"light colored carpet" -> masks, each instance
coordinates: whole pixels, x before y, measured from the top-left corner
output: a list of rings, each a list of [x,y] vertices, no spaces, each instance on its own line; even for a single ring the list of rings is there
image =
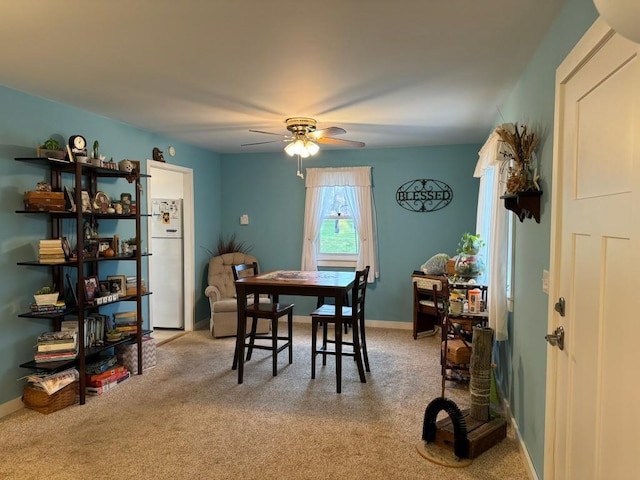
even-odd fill
[[[335,394],[335,373],[333,359],[323,368],[319,357],[316,381],[310,379],[310,325],[295,324],[294,364],[288,366],[285,351],[279,355],[279,376],[271,377],[271,359],[267,351],[254,351],[254,358],[245,365],[245,384],[237,385],[237,373],[231,370],[234,339],[214,339],[205,331],[192,332],[158,347],[158,367],[136,376],[100,397],[90,397],[85,406],[75,406],[47,415],[25,409],[0,419],[0,478],[5,479],[274,479],[414,479],[418,478],[512,480],[528,478],[523,458],[511,433],[508,438],[475,459],[470,467],[455,469],[438,466],[422,458],[415,449],[421,436],[424,411],[428,403],[440,394],[438,339],[433,337],[413,340],[408,330],[368,329],[371,370],[366,384],[360,384],[353,360],[344,359],[343,394]],[[449,382],[446,395],[463,408],[469,405],[466,389]]]

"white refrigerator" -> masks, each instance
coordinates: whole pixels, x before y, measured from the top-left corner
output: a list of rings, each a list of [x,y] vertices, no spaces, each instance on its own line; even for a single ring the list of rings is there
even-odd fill
[[[154,328],[173,328],[184,329],[184,277],[182,219],[182,199],[151,199],[151,250],[154,269],[154,281],[150,288],[153,293],[150,303],[151,316]]]

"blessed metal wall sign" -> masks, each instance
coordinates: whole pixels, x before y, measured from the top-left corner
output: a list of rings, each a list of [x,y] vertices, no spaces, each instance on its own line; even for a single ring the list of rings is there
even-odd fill
[[[402,207],[410,211],[417,212],[431,212],[439,210],[445,207],[452,201],[453,195],[451,187],[442,181],[431,179],[417,179],[405,183],[399,187],[396,193],[396,201]]]

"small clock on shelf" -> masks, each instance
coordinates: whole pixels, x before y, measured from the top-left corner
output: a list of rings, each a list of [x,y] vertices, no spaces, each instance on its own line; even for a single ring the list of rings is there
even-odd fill
[[[69,146],[73,154],[79,156],[87,156],[87,143],[85,138],[81,135],[72,135],[69,139]]]

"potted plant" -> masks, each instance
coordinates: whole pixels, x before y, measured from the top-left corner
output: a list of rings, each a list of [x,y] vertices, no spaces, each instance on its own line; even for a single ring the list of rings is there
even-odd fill
[[[54,305],[58,301],[59,293],[55,290],[55,286],[45,286],[36,291],[34,295],[34,300],[37,306],[45,305]]]
[[[480,238],[480,234],[473,234],[466,232],[462,235],[457,252],[458,254],[455,265],[455,269],[456,275],[465,278],[471,278],[479,276],[484,270],[484,264],[478,255],[481,248],[485,246],[485,242]]]
[[[108,330],[105,335],[106,335],[106,339],[108,342],[112,342],[117,341],[121,339],[123,334],[121,331],[116,328],[110,330]]]
[[[123,252],[123,254],[127,255],[128,254],[132,254],[136,251],[137,245],[137,237],[132,237],[122,242]]]
[[[64,160],[65,156],[65,152],[58,141],[52,137],[47,140],[37,147],[37,157],[42,158],[52,158],[62,160]]]

